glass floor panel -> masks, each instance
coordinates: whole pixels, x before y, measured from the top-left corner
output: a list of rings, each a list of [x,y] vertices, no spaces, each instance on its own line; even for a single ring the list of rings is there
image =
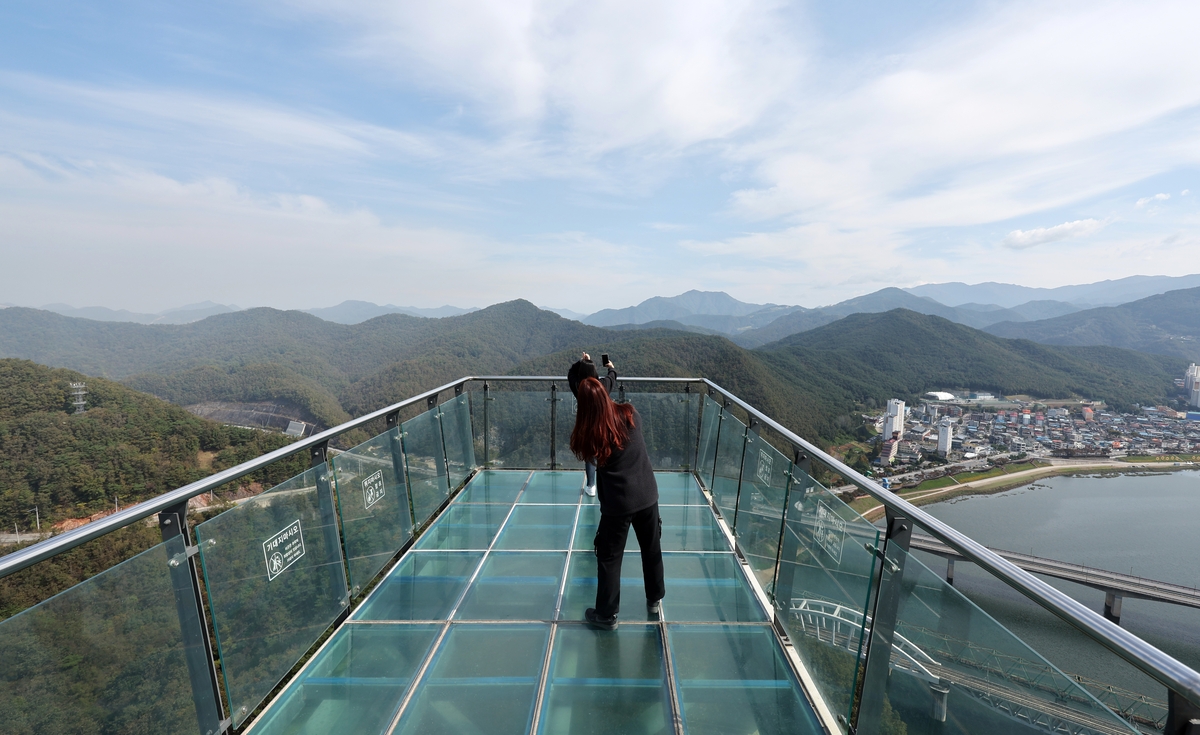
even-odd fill
[[[455,503],[481,503],[514,504],[529,476],[529,472],[502,472],[486,470],[476,474],[456,499]]]
[[[596,735],[615,733],[667,735],[672,729],[670,697],[666,677],[660,630],[658,626],[630,627],[616,635],[580,626],[560,626],[556,635],[540,733],[547,735]]]
[[[692,626],[670,625],[668,631],[677,690],[688,735],[796,735],[800,733],[822,733],[819,723],[801,694],[793,673],[781,653],[774,634],[768,626]]]
[[[598,585],[596,560],[593,553],[573,554],[570,561],[559,618],[563,620],[582,620],[586,609],[595,606]],[[660,615],[647,613],[645,603],[646,596],[641,565],[641,555],[637,552],[628,552],[623,556],[619,618],[622,622],[629,621],[659,621]]]
[[[454,625],[435,655],[427,674],[415,691],[412,705],[408,708],[395,732],[407,735],[459,735],[463,733],[485,733],[489,735],[525,735],[530,729],[550,629],[549,625]]]
[[[573,471],[548,471],[536,472],[519,499],[519,503],[577,504],[583,494],[582,490],[585,477],[582,469]]]
[[[384,732],[388,728],[408,686],[440,632],[442,624],[404,625],[346,625],[336,632],[330,641],[263,716],[254,728],[256,735],[328,735]]]
[[[577,505],[518,505],[495,543],[496,549],[565,550],[569,548],[577,512]]]
[[[655,472],[659,493],[659,505],[707,505],[707,501],[700,489],[693,475],[689,473],[673,472]]]
[[[660,488],[667,593],[660,616],[647,614],[637,539],[631,532],[622,570],[622,620],[617,632],[594,631],[579,622],[585,609],[594,605],[596,582],[592,541],[600,514],[595,500],[580,493],[584,473],[503,470],[479,472],[261,716],[252,733],[360,733],[384,735],[395,733],[674,733],[677,717],[688,734],[817,733],[816,721],[749,582],[689,473],[656,473]],[[666,677],[670,660],[678,706]]]
[[[454,617],[458,620],[553,620],[557,602],[566,554],[533,552],[520,553],[508,552],[495,552],[488,557]]]
[[[452,611],[483,556],[483,552],[424,552],[407,554],[397,566],[381,583],[369,600],[354,613],[353,618],[361,620],[444,620]]]
[[[413,548],[442,550],[459,549],[470,549],[485,550],[489,548],[497,532],[509,514],[511,507],[507,505],[477,505],[473,504],[461,505],[456,503],[448,507],[431,527],[423,533]]]
[[[666,596],[663,602],[663,616],[669,621],[738,622],[759,622],[767,620],[765,613],[756,600],[733,554],[706,554],[664,553],[664,564],[666,583]]]

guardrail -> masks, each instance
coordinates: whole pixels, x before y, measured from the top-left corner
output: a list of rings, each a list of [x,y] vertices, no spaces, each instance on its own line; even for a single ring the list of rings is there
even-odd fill
[[[661,378],[621,377],[620,382],[706,385],[709,394],[723,396],[723,406],[737,406],[756,422],[773,430],[798,452],[828,468],[881,503],[889,514],[887,541],[907,550],[905,530],[895,531],[900,518],[920,526],[943,543],[1169,689],[1170,712],[1165,733],[1184,733],[1200,715],[1200,674],[1011,563],[980,544],[894,494],[790,430],[711,380],[700,378]],[[330,440],[381,419],[388,419],[391,427],[402,409],[426,403],[433,407],[439,394],[449,391],[461,392],[469,382],[563,382],[559,376],[467,376],[381,409],[170,492],[74,530],[43,541],[0,558],[0,578],[130,524],[176,507],[190,499],[291,456],[307,452],[323,456]]]

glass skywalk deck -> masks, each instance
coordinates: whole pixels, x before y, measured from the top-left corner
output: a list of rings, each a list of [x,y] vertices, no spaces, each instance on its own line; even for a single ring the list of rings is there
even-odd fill
[[[581,492],[582,472],[483,471],[475,477],[259,719],[253,734],[329,733],[672,733],[676,717],[688,733],[818,733],[822,731],[770,626],[770,610],[759,601],[691,473],[659,473],[667,594],[660,616],[647,614],[636,541],[631,533],[623,571],[621,627],[614,632],[592,630],[579,622],[596,597],[596,565],[591,543],[598,520],[598,503]]]
[[[0,559],[0,578],[122,527],[156,516],[164,542],[0,623],[0,731],[17,735],[49,733],[173,734],[416,733],[661,733],[673,735],[1061,733],[1071,735],[1196,732],[1200,725],[1200,675],[869,480],[710,381],[691,379],[622,379],[615,397],[637,407],[660,488],[666,592],[660,615],[646,613],[637,541],[631,533],[624,565],[619,629],[599,632],[581,622],[597,591],[592,540],[600,508],[582,492],[582,465],[566,452],[575,403],[561,398],[554,378],[464,378]],[[914,527],[935,537],[1020,595],[1026,613],[1051,614],[1080,634],[1076,660],[1049,662],[907,550]],[[306,452],[312,468],[191,528],[187,500]],[[867,522],[827,487],[830,481],[853,484],[887,508],[882,528]]]

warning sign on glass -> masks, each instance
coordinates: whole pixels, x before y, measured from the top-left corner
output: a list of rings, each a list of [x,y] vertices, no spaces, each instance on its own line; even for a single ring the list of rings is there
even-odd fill
[[[298,519],[263,543],[264,554],[269,580],[273,580],[303,556],[305,552],[300,521]]]
[[[362,481],[363,492],[364,496],[364,506],[368,509],[385,496],[385,487],[382,470],[378,470]]]

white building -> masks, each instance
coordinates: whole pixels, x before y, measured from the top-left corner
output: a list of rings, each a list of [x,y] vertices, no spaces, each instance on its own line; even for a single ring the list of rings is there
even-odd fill
[[[898,431],[898,437],[902,439],[904,434],[905,412],[905,405],[904,401],[896,399],[889,399],[887,406],[887,412],[884,423],[883,435],[887,438],[894,437]]]
[[[1189,397],[1189,402],[1191,406],[1200,407],[1200,366],[1191,363],[1185,374],[1185,391]]]
[[[949,418],[943,418],[938,425],[938,436],[937,451],[940,456],[947,457],[952,447],[953,435],[953,421]]]

